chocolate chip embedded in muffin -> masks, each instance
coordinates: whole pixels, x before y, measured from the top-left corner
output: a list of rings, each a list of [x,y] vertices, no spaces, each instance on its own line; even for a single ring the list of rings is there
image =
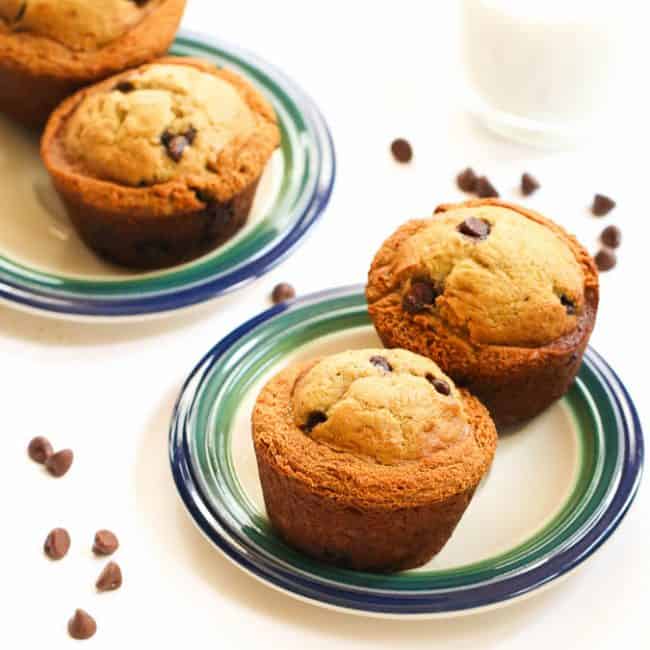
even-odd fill
[[[530,196],[540,188],[540,184],[535,177],[528,173],[523,173],[521,180],[521,191],[524,196]]]
[[[126,94],[135,91],[135,86],[131,81],[125,80],[117,83],[113,90]]]
[[[603,272],[607,272],[615,267],[617,263],[617,259],[616,255],[612,250],[606,249],[601,249],[596,255],[594,259],[597,267],[599,271]]]
[[[185,133],[174,135],[168,130],[163,133],[161,137],[161,142],[166,149],[168,156],[175,162],[181,162],[185,148],[192,145],[197,135],[197,130],[193,127],[189,127]]]
[[[560,297],[560,303],[565,307],[567,315],[576,315],[576,306],[574,301],[563,293]]]
[[[402,306],[405,311],[409,313],[414,314],[424,311],[430,306],[434,304],[436,298],[439,294],[433,283],[427,280],[414,280],[411,284],[409,288],[403,297],[402,302]]]
[[[457,175],[457,184],[460,189],[465,192],[474,192],[476,189],[478,177],[472,168],[468,167]]]
[[[18,10],[13,19],[13,22],[16,23],[20,22],[23,18],[25,14],[27,7],[27,2],[22,2]]]
[[[370,363],[374,366],[386,372],[392,372],[392,367],[388,360],[387,360],[385,356],[379,355],[373,355],[370,359]]]
[[[53,453],[53,449],[51,443],[44,436],[38,436],[31,440],[28,446],[28,456],[35,462],[43,464]]]
[[[601,194],[596,194],[593,201],[592,208],[592,213],[596,216],[603,216],[609,213],[616,206],[616,202],[609,197]]]
[[[487,238],[491,231],[490,223],[484,220],[473,217],[469,217],[459,224],[458,229],[459,232],[466,236],[474,239],[483,240]]]
[[[427,381],[432,384],[439,394],[446,395],[446,396],[450,395],[451,391],[450,385],[445,381],[440,379],[429,373],[426,376]]]
[[[610,225],[603,230],[600,236],[600,238],[603,244],[610,248],[617,248],[621,245],[622,235],[621,231],[616,225]]]
[[[391,151],[395,160],[401,163],[407,163],[411,161],[413,156],[412,146],[408,141],[402,138],[397,138],[391,144]]]
[[[486,176],[482,176],[477,179],[476,184],[475,191],[478,197],[483,198],[496,198],[500,196],[498,192]]]
[[[94,636],[97,630],[97,625],[95,621],[88,613],[81,609],[76,609],[74,616],[68,621],[68,632],[73,639],[80,640],[86,640]]]
[[[313,411],[308,414],[307,420],[304,425],[301,427],[304,432],[311,433],[315,427],[327,421],[327,415],[321,411]]]

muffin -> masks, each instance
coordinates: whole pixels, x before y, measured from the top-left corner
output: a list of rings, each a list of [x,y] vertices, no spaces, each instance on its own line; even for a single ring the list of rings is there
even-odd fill
[[[440,206],[431,219],[410,221],[399,228],[382,246],[371,265],[366,293],[371,317],[382,341],[389,347],[403,347],[431,358],[460,385],[465,386],[486,405],[497,424],[512,424],[535,416],[566,392],[576,375],[595,322],[599,293],[598,275],[593,260],[577,240],[552,221],[535,212],[493,198]]]
[[[260,176],[281,139],[274,111],[267,100],[239,75],[200,60],[170,57],[128,71],[81,91],[64,101],[49,119],[41,143],[42,158],[74,224],[84,241],[102,257],[129,268],[147,269],[163,267],[196,257],[226,241],[246,222]]]
[[[466,391],[456,387],[431,360],[403,350],[372,349],[351,351],[292,365],[273,378],[260,392],[253,414],[253,437],[267,513],[275,529],[288,544],[319,560],[358,570],[385,572],[421,566],[441,550],[450,537],[492,461],[497,439],[495,427],[483,405]]]
[[[0,0],[0,111],[30,127],[42,126],[52,111],[63,99],[82,87],[153,59],[165,53],[173,40],[185,8],[185,0]]]

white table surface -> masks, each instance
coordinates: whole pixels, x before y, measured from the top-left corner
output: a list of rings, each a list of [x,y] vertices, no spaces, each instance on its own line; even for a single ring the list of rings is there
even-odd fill
[[[142,647],[293,648],[588,648],[649,647],[650,581],[650,499],[647,480],[617,533],[580,571],[549,591],[497,611],[451,620],[397,622],[359,618],[303,604],[267,588],[224,560],[195,529],[176,496],[167,461],[167,430],[172,406],[184,377],[213,342],[268,305],[267,295],[276,282],[288,280],[302,293],[363,280],[372,255],[383,239],[403,220],[429,214],[437,203],[462,198],[452,179],[467,163],[490,175],[505,197],[519,200],[516,188],[522,170],[537,174],[544,187],[526,203],[555,217],[595,250],[597,234],[605,223],[619,223],[625,235],[618,268],[602,277],[602,302],[593,343],[623,378],[647,424],[647,290],[645,260],[650,222],[643,198],[647,185],[647,120],[634,121],[644,111],[637,102],[621,122],[581,151],[557,154],[527,149],[490,136],[464,114],[458,98],[460,74],[455,54],[454,3],[425,3],[402,0],[398,14],[394,3],[342,2],[325,3],[244,1],[222,5],[206,0],[190,0],[184,26],[227,38],[268,58],[301,83],[321,106],[336,139],[339,167],[335,192],[323,220],[305,244],[279,268],[239,293],[174,317],[142,323],[99,325],[55,321],[0,306],[0,349],[3,441],[1,558],[2,562],[0,648],[72,647],[64,628],[74,608],[83,607],[96,617],[100,629],[87,647],[124,649],[137,641]],[[125,583],[118,593],[97,595],[92,585],[102,565],[89,551],[95,529],[114,528],[123,543],[116,557],[124,569]],[[52,480],[26,458],[25,445],[36,434],[48,435],[57,447],[72,447],[77,458],[65,479]],[[67,526],[74,542],[68,557],[57,564],[44,560],[41,549],[45,534],[54,526]],[[392,137],[410,137],[416,151],[414,164],[399,168],[386,152]],[[594,192],[610,193],[620,204],[611,216],[597,221],[586,208]]]

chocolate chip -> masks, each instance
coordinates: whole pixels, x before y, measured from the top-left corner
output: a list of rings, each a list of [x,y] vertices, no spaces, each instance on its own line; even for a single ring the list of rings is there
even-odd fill
[[[402,303],[402,308],[407,312],[413,314],[423,311],[429,306],[435,303],[435,298],[439,295],[431,281],[421,280],[412,282],[410,288],[403,298]]]
[[[18,22],[22,20],[25,14],[27,7],[27,2],[23,2],[20,6],[18,10],[18,11],[14,17],[13,22]]]
[[[597,267],[599,271],[604,272],[608,271],[615,267],[617,262],[616,256],[614,252],[608,249],[602,249],[595,255],[595,262]]]
[[[568,297],[564,293],[560,297],[560,303],[565,307],[567,315],[576,315],[576,306],[574,302]]]
[[[437,392],[443,395],[447,396],[451,394],[451,389],[449,385],[446,381],[439,379],[435,377],[430,373],[426,375],[427,381],[433,385]]]
[[[483,240],[487,238],[491,231],[491,226],[487,221],[473,217],[469,217],[462,222],[457,228],[459,232],[468,237],[476,239]]]
[[[566,361],[566,366],[570,366],[574,364],[578,359],[578,354],[576,353],[572,353],[569,358],[567,362]]]
[[[118,564],[114,562],[109,562],[103,569],[96,582],[96,586],[97,590],[102,592],[115,590],[121,587],[122,583],[122,573]]]
[[[596,194],[593,201],[592,208],[592,213],[596,216],[603,216],[609,213],[616,205],[615,201],[608,197],[600,194]]]
[[[98,555],[110,555],[116,551],[119,546],[119,542],[117,536],[109,530],[99,530],[95,535],[93,548],[93,552]]]
[[[475,189],[476,194],[481,198],[495,198],[499,197],[499,193],[494,187],[486,176],[482,176],[477,179]]]
[[[621,231],[618,227],[614,225],[610,225],[603,230],[600,237],[602,243],[611,248],[616,248],[620,246],[621,242],[622,235]]]
[[[44,544],[44,552],[50,559],[57,560],[62,559],[68,552],[71,542],[69,534],[64,528],[56,528],[49,533]]]
[[[375,355],[370,358],[370,363],[386,372],[392,372],[393,368],[389,362],[385,357],[379,355]]]
[[[38,436],[31,440],[28,446],[28,456],[34,461],[42,464],[52,455],[53,451],[51,443],[44,437]]]
[[[73,639],[80,640],[85,640],[91,638],[96,633],[97,627],[95,620],[86,612],[81,609],[76,609],[74,616],[68,621],[68,630],[69,634]]]
[[[190,146],[193,144],[198,133],[198,131],[192,126],[191,125],[185,133],[184,136]]]
[[[394,158],[397,162],[403,163],[407,163],[411,161],[413,156],[412,146],[408,141],[402,138],[397,138],[391,144],[391,151]]]
[[[132,93],[135,89],[135,85],[131,82],[126,80],[118,82],[114,87],[114,90],[125,94]]]
[[[70,468],[72,464],[74,456],[72,450],[66,449],[50,455],[45,462],[45,467],[51,475],[58,478],[64,476]]]
[[[168,139],[165,145],[168,155],[173,161],[177,163],[181,161],[185,149],[188,145],[188,142],[184,135],[176,135]]]
[[[540,185],[536,178],[528,173],[523,173],[521,180],[521,189],[522,193],[526,196],[533,194],[536,190],[540,188]]]
[[[327,417],[326,414],[320,411],[312,411],[308,416],[307,421],[303,427],[303,431],[308,433],[312,431],[316,426],[323,423],[327,421]]]
[[[277,304],[286,301],[291,300],[296,296],[295,290],[293,286],[287,283],[278,283],[274,288],[271,295],[272,300],[274,304]]]
[[[150,0],[131,0],[139,7],[145,6],[149,1]]]
[[[473,192],[476,190],[476,186],[478,178],[472,168],[468,167],[457,175],[457,184],[460,189],[465,192]]]

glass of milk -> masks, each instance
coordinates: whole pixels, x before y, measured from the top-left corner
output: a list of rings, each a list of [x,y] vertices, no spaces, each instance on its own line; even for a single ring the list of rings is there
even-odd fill
[[[632,20],[630,13],[625,10],[626,0],[603,2],[594,0],[461,0],[461,38],[470,107],[489,128],[507,137],[543,146],[561,146],[575,144],[588,137],[596,127],[613,114],[620,94],[627,28]]]

